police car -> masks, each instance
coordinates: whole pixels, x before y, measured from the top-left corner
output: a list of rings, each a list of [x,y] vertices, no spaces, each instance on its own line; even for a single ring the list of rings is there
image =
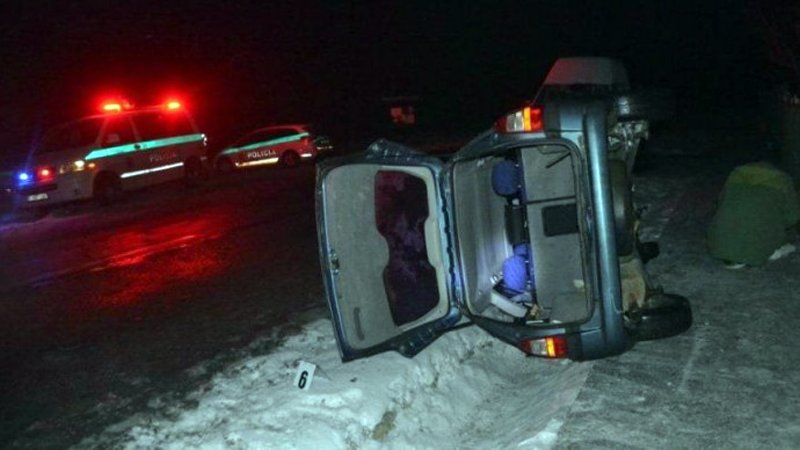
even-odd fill
[[[314,135],[310,126],[306,124],[296,125],[278,125],[257,129],[247,134],[228,147],[219,152],[215,158],[214,167],[220,172],[229,172],[235,169],[255,166],[281,164],[287,167],[295,167],[302,161],[311,161],[331,151],[333,147],[327,137]]]
[[[34,148],[26,166],[16,173],[15,197],[17,205],[24,208],[46,206],[77,200],[93,198],[104,204],[113,202],[122,192],[181,178],[196,179],[203,175],[206,156],[206,136],[200,132],[192,118],[179,101],[172,100],[160,105],[136,108],[125,102],[107,103],[101,106],[101,113],[63,124],[48,131]]]

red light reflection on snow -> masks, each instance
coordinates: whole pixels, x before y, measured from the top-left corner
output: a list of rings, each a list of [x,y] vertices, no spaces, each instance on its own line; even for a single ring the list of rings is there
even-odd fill
[[[105,275],[105,283],[114,284],[101,290],[111,293],[95,300],[97,308],[131,306],[154,300],[158,293],[172,292],[167,288],[184,285],[188,286],[201,279],[210,278],[222,272],[227,264],[217,253],[215,245],[206,245],[206,241],[214,239],[225,233],[231,227],[225,215],[210,215],[152,227],[125,230],[109,235],[103,244],[108,256],[108,263],[94,270],[115,270]],[[171,301],[176,299],[161,299]]]

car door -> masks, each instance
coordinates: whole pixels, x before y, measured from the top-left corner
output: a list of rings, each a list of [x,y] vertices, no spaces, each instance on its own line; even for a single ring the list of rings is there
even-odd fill
[[[140,138],[140,147],[142,158],[142,166],[153,179],[164,179],[183,177],[183,165],[186,160],[192,157],[199,158],[204,155],[203,146],[204,136],[196,131],[187,113],[183,110],[169,111],[158,110],[145,112],[133,115],[132,119]]]
[[[278,154],[271,147],[271,142],[274,133],[269,130],[261,130],[253,132],[244,138],[237,144],[236,152],[240,154],[238,160],[241,166],[254,165],[265,163],[270,164],[277,163]]]
[[[140,148],[128,115],[114,115],[107,118],[100,142],[102,149],[93,153],[96,159],[103,158],[109,158],[103,162],[102,167],[116,173],[123,179],[130,173],[134,173],[145,165],[139,150]]]
[[[342,359],[346,361],[389,350],[396,350],[407,356],[413,356],[458,322],[461,314],[456,307],[449,236],[440,181],[443,164],[438,160],[395,144],[382,141],[372,145],[366,154],[321,163],[318,169],[317,186],[317,219],[321,260],[327,298]]]

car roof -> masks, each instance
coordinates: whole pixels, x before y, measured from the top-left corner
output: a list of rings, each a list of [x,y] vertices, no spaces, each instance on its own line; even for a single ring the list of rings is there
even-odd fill
[[[100,113],[82,117],[57,124],[56,127],[66,126],[83,121],[94,119],[104,119],[108,117],[138,115],[138,114],[158,112],[164,111],[163,106],[154,106],[150,107],[144,107],[133,109],[120,111]]]
[[[280,125],[272,125],[256,129],[250,132],[251,133],[274,130],[277,129],[290,128],[306,130],[312,125],[308,124],[282,124]]]

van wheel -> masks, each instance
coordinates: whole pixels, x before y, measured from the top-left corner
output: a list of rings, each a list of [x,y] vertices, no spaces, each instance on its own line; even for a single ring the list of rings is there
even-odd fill
[[[108,206],[118,202],[122,196],[122,188],[120,179],[116,175],[109,173],[101,173],[96,179],[94,183],[93,194],[95,201],[102,206]]]
[[[296,152],[292,150],[286,150],[281,157],[281,162],[284,167],[295,167],[299,164],[300,158]]]
[[[691,307],[687,299],[679,295],[660,293],[651,294],[645,301],[645,307],[628,314],[630,330],[635,339],[641,341],[660,339],[680,334],[690,328],[692,324],[692,314]]]
[[[234,166],[231,160],[227,157],[222,157],[217,159],[215,166],[216,171],[219,173],[225,174],[233,172]]]
[[[195,185],[200,183],[204,179],[205,175],[205,171],[202,162],[197,158],[190,158],[184,162],[184,179],[187,185]]]

